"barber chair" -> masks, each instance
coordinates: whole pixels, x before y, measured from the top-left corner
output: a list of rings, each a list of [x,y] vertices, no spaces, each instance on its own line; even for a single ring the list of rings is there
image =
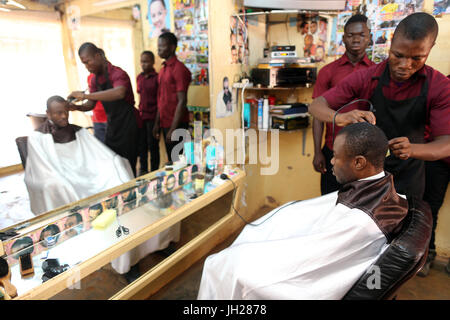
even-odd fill
[[[428,248],[431,235],[432,225],[432,220],[431,211],[427,203],[412,199],[408,199],[409,205],[409,212],[405,219],[400,233],[389,245],[389,246],[373,265],[380,269],[369,268],[367,273],[361,276],[360,278],[346,294],[342,300],[382,300],[395,299],[397,290],[420,270],[425,263],[428,253]],[[375,288],[371,289],[376,269],[380,271],[380,288]]]
[[[25,168],[27,156],[27,142],[28,138],[27,136],[23,136],[15,139],[16,143],[19,153],[24,170]]]

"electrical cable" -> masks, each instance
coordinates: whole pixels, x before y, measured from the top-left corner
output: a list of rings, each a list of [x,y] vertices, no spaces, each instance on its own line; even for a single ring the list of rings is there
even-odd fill
[[[246,225],[255,226],[253,227],[259,226],[271,218],[282,209],[285,208],[290,205],[294,204],[300,201],[302,200],[297,200],[290,203],[286,205],[280,207],[267,218],[261,222],[257,224],[256,224],[249,222],[240,215],[238,211],[234,206],[234,202],[236,193],[237,187],[233,180],[230,178],[224,173],[223,172],[220,176],[221,179],[231,181],[233,185],[233,192],[232,203],[232,207],[235,212],[241,219]]]
[[[332,144],[334,144],[335,123],[335,121],[336,117],[341,110],[346,107],[354,103],[362,101],[364,102],[368,102],[370,107],[369,106],[369,111],[373,113],[376,112],[376,111],[373,106],[373,105],[370,100],[364,99],[358,99],[354,100],[337,109],[335,113],[334,114],[332,122]]]

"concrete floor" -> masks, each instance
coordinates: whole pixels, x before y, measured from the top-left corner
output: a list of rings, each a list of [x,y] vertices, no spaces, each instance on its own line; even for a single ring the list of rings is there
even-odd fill
[[[438,256],[428,276],[424,278],[415,276],[400,288],[397,294],[397,300],[450,300],[450,277],[444,270],[448,260]],[[67,289],[53,297],[54,300],[68,299],[79,300],[102,300],[107,299],[126,286],[127,282],[123,276],[116,273],[109,264],[82,280],[72,289]],[[0,203],[3,215],[0,215],[0,226],[5,226],[30,218],[33,214],[25,209],[28,199],[24,186],[18,182],[23,182],[23,175],[18,174],[13,178],[0,178]],[[205,257],[148,299],[153,300],[196,300],[204,262]],[[180,247],[212,224],[226,212],[231,199],[231,193],[219,200],[213,206],[200,211],[182,221],[182,235],[179,243],[175,244],[175,249]],[[169,253],[163,252],[154,252],[139,262],[139,268],[142,274],[163,260]],[[229,246],[242,230],[238,231],[212,250],[209,254],[217,252]],[[272,209],[266,206],[260,210],[258,216],[262,216]],[[11,185],[15,186],[12,190]]]

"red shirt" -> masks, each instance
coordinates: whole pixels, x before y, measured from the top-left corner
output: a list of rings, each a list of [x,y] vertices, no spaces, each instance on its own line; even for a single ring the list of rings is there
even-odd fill
[[[114,66],[108,61],[108,69],[109,79],[113,88],[120,86],[126,87],[126,94],[124,100],[134,107],[135,103],[134,96],[132,88],[130,79],[127,73],[122,69],[120,67]],[[94,73],[89,82],[89,89],[91,93],[95,92],[97,91],[96,80],[96,76]],[[104,84],[106,81],[105,77],[103,74],[98,77],[99,84]]]
[[[175,113],[178,101],[177,93],[182,91],[187,93],[188,88],[191,81],[191,73],[182,62],[178,61],[176,55],[163,63],[163,67],[158,74],[158,97],[157,104],[160,117],[160,128],[168,128],[171,126]],[[189,122],[189,114],[186,112],[185,116],[183,117],[182,122]]]
[[[387,99],[396,100],[402,100],[418,96],[425,80],[425,76],[428,81],[427,106],[427,117],[426,122],[429,126],[433,136],[450,135],[450,80],[436,70],[426,65],[418,71],[408,80],[400,84],[390,79],[388,84],[384,84],[383,89],[383,94]],[[365,70],[361,70],[353,73],[336,86],[328,91],[323,95],[332,109],[336,110],[341,106],[357,98],[370,99],[379,81],[371,78],[375,76],[381,76],[387,64],[387,60]]]
[[[101,102],[102,101],[97,101],[97,102],[94,109],[93,110],[93,114],[92,121],[98,123],[106,123],[107,121],[107,117],[103,106]],[[94,74],[90,74],[88,77],[88,84],[90,84],[91,79],[93,75]]]
[[[143,72],[137,76],[137,91],[140,96],[139,110],[142,120],[154,120],[156,116],[157,110],[157,104],[158,82],[158,74],[154,70],[146,77]]]
[[[353,65],[345,53],[343,56],[335,61],[324,66],[319,72],[316,83],[315,83],[312,97],[316,98],[323,95],[327,91],[335,86],[351,73],[358,70],[366,69],[375,64],[375,63],[368,59],[367,55],[364,56],[362,60]],[[332,123],[326,123],[325,144],[331,150],[333,150]],[[334,138],[342,127],[337,126],[335,127]],[[350,110],[350,105],[349,107],[346,111]]]

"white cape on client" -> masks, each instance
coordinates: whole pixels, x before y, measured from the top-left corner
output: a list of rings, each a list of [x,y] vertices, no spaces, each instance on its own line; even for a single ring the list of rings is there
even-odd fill
[[[358,209],[351,209],[341,204],[336,205],[337,191],[324,196],[299,202],[288,203],[260,226],[247,225],[231,246],[207,258],[204,265],[198,299],[341,299],[350,288],[381,254],[386,247],[386,237],[369,215]],[[272,215],[277,209],[275,209],[253,223],[258,224]]]
[[[52,135],[35,131],[29,136],[27,145],[28,153],[25,171],[25,183],[29,193],[31,209],[33,213],[37,215],[117,186],[127,182],[134,178],[129,162],[115,153],[86,130],[82,128],[76,132],[76,140],[66,143],[54,143]]]

